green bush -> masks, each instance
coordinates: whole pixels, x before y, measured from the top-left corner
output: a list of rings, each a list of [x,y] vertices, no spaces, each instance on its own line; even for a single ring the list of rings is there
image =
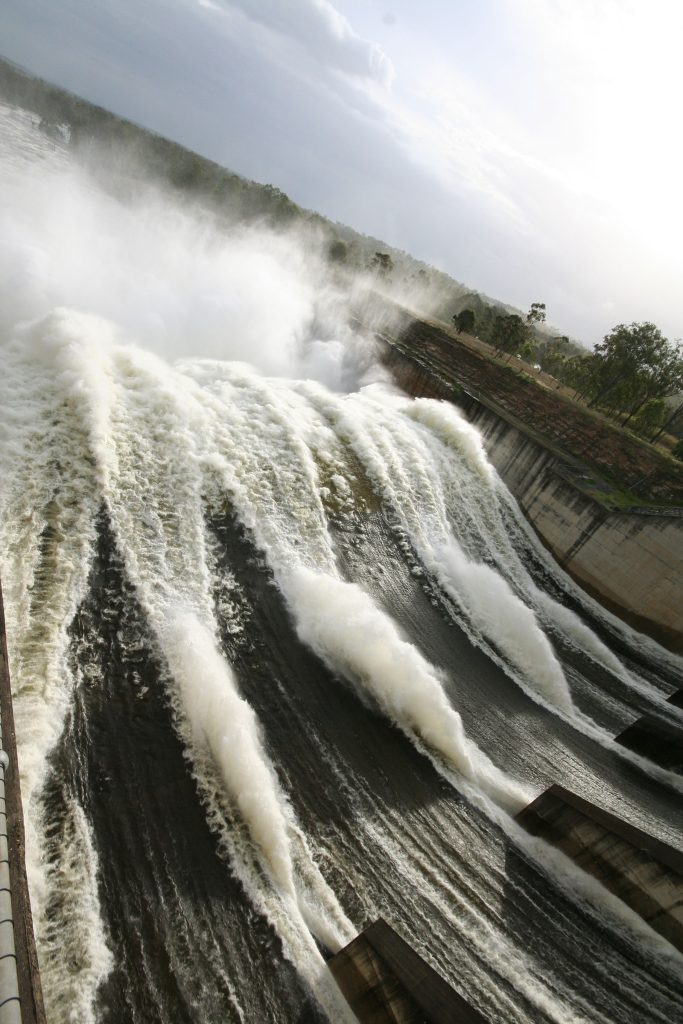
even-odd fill
[[[634,416],[632,422],[633,429],[638,433],[644,436],[649,436],[663,424],[666,414],[666,406],[663,398],[655,398],[646,402]]]

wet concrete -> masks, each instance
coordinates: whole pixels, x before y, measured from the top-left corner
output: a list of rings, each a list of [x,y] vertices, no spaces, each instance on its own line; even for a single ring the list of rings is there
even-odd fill
[[[529,832],[550,842],[622,900],[679,950],[683,951],[683,853],[559,786],[552,786],[519,814],[516,818]]]
[[[330,970],[361,1024],[487,1024],[486,1019],[460,995],[383,920],[379,919],[368,927],[329,962]]]

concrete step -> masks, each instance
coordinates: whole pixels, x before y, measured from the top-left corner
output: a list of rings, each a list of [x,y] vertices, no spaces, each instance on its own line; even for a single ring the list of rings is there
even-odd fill
[[[481,1013],[473,1008],[381,918],[370,925],[327,963],[338,985],[361,1024],[488,1024]]]
[[[631,750],[670,771],[683,774],[683,726],[663,720],[654,714],[646,714],[624,730],[616,737],[616,741]]]
[[[683,952],[683,853],[556,784],[544,792],[517,816],[517,820],[529,832],[546,840],[569,856],[575,863],[604,884],[606,888],[621,899],[673,945]]]

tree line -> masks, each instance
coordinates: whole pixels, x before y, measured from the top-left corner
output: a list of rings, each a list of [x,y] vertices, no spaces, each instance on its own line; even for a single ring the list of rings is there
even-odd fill
[[[479,336],[484,335],[484,339],[495,346],[497,354],[506,353],[527,360],[534,354],[537,342],[535,328],[546,321],[546,308],[545,303],[533,302],[525,318],[515,313],[498,313],[483,330],[479,327]],[[467,307],[452,317],[457,333],[472,333],[477,325],[477,317],[473,308]]]
[[[585,356],[574,356],[560,362],[555,375],[574,388],[580,398],[586,400],[589,407],[598,407],[619,419],[623,425],[631,425],[638,432],[654,441],[680,417],[683,407],[679,401],[672,410],[667,400],[679,395],[683,389],[683,354],[679,340],[669,341],[655,324],[647,322],[629,324],[618,324],[594,348],[593,352]]]
[[[474,309],[466,307],[452,317],[457,332],[476,333],[495,347],[497,354],[510,353],[532,362],[561,382],[573,388],[578,398],[586,402],[589,408],[598,408],[648,439],[657,440],[665,430],[683,426],[683,356],[680,341],[669,341],[652,322],[617,324],[589,353],[566,337],[540,337],[536,328],[546,321],[545,303],[534,302],[525,318],[518,314],[501,312],[480,320]],[[673,449],[676,456],[683,459],[683,440]],[[682,401],[671,403],[671,399],[680,395]]]

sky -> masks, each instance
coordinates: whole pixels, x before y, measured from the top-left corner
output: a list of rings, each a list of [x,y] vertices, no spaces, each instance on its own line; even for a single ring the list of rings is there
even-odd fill
[[[480,291],[526,310],[532,301],[545,301],[550,323],[591,346],[617,323],[652,319],[671,339],[683,336],[683,205],[680,199],[683,6],[675,0],[205,0],[203,0],[0,0],[0,53],[57,84],[170,137],[248,177],[276,185],[302,205],[409,252]]]

